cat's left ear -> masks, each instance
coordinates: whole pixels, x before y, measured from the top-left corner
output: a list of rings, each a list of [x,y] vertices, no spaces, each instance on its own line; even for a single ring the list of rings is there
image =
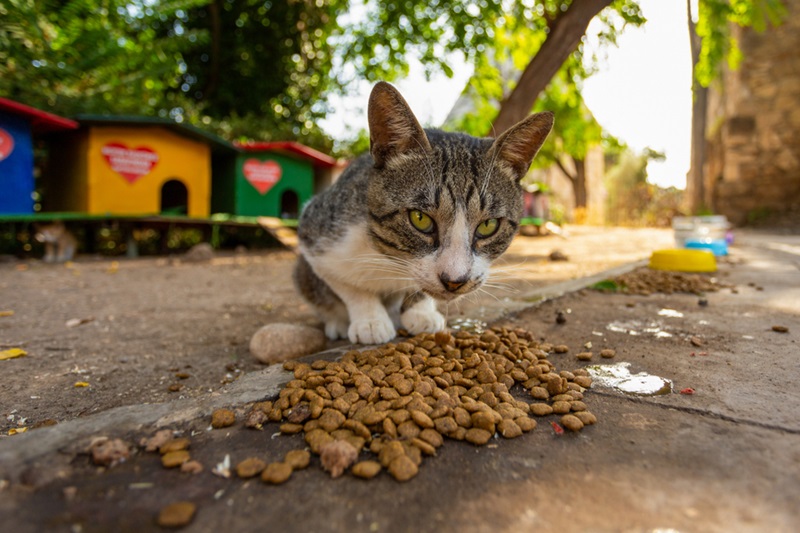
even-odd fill
[[[502,166],[506,166],[519,181],[526,174],[535,156],[543,144],[552,128],[554,121],[554,114],[550,112],[541,112],[532,115],[519,122],[507,130],[495,140],[488,153],[489,159]]]
[[[399,92],[391,85],[385,82],[379,82],[373,89],[369,99],[368,116],[370,135],[370,150],[377,167],[382,167],[392,158],[398,155],[413,152],[426,152],[432,149],[424,131],[405,100]]]

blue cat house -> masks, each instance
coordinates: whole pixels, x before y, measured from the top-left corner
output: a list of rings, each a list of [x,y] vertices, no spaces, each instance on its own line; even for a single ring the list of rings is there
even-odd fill
[[[34,168],[33,137],[59,131],[77,129],[79,123],[0,97],[0,216],[7,214],[31,214],[34,210]]]

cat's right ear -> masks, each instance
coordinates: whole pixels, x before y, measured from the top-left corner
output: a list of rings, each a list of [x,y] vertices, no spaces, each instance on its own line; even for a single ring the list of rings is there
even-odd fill
[[[385,82],[379,82],[373,89],[369,99],[368,116],[370,135],[370,150],[376,167],[383,167],[392,158],[402,154],[417,152],[427,152],[432,149],[424,131],[405,100],[393,86]]]

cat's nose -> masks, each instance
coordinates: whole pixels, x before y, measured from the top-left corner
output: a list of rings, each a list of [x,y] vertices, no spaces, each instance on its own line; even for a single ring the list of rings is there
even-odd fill
[[[455,292],[465,285],[469,281],[469,277],[464,277],[453,280],[445,273],[441,273],[439,277],[442,283],[446,290],[450,292]]]

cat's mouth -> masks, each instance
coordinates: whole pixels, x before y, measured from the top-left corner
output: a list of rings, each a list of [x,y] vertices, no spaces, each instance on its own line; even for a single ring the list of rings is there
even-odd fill
[[[421,288],[422,292],[435,299],[446,302],[451,302],[478,289],[482,285],[483,279],[477,279],[475,280],[471,280],[455,290],[450,290],[444,287],[435,287],[437,288],[425,287]]]

